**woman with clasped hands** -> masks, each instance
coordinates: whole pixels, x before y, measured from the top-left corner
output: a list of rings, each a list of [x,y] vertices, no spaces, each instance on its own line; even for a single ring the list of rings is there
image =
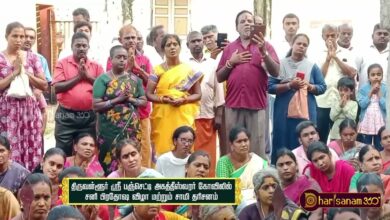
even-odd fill
[[[287,57],[281,60],[279,77],[275,78],[271,77],[268,82],[270,86],[268,90],[270,94],[276,94],[274,106],[273,136],[272,143],[273,148],[271,156],[272,164],[276,163],[276,153],[280,148],[285,147],[291,151],[300,145],[296,136],[295,127],[301,122],[305,120],[309,120],[316,123],[317,116],[315,96],[325,93],[326,85],[320,69],[317,65],[306,58],[306,52],[310,42],[307,34],[298,34],[293,38],[292,47]],[[303,114],[303,105],[297,106],[292,105],[292,101],[298,94],[301,102],[306,102],[305,109],[307,113],[306,118],[302,115],[290,114],[290,109],[295,109],[301,108]]]
[[[185,125],[190,126],[194,126],[195,118],[199,111],[199,101],[201,97],[200,81],[204,75],[200,72],[196,72],[187,64],[181,63],[179,56],[181,48],[179,36],[168,34],[163,37],[161,47],[164,51],[167,60],[154,68],[154,74],[150,75],[147,86],[146,96],[153,104],[153,110],[151,116],[151,123],[152,127],[151,138],[156,150],[157,156],[170,151],[174,148],[173,142],[170,138],[176,128]]]
[[[119,45],[113,47],[110,51],[110,55],[112,63],[112,69],[107,73],[103,74],[96,79],[93,88],[93,93],[94,99],[93,106],[95,111],[99,112],[98,121],[98,134],[99,160],[107,175],[117,169],[113,156],[114,144],[123,139],[130,139],[139,141],[141,138],[141,131],[139,119],[138,108],[146,105],[146,99],[142,85],[142,80],[133,73],[124,71],[128,57],[128,52],[123,46]]]
[[[42,127],[42,116],[36,99],[33,95],[20,98],[13,97],[7,94],[10,86],[14,79],[23,72],[28,76],[28,82],[23,82],[26,84],[24,89],[31,89],[46,90],[47,84],[40,61],[36,54],[29,51],[21,51],[25,35],[25,31],[23,25],[18,22],[14,22],[7,25],[6,32],[7,47],[5,51],[0,52],[0,135],[7,137],[11,145],[12,153],[12,159],[25,167],[30,171],[36,167],[41,160],[42,156],[42,148],[43,146],[41,133]]]

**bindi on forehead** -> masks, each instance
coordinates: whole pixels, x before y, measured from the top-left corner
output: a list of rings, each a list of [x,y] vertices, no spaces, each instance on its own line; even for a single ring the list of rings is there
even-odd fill
[[[240,16],[240,20],[253,20],[253,16],[247,13],[244,13],[244,14]]]

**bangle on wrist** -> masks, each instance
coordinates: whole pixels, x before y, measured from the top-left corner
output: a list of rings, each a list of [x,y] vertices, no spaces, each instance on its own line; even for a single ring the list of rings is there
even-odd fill
[[[160,102],[163,103],[164,103],[163,96],[160,96],[159,99]]]
[[[288,82],[287,85],[288,90],[291,90],[290,82]]]
[[[109,100],[105,102],[105,107],[112,107],[112,103],[111,100]]]

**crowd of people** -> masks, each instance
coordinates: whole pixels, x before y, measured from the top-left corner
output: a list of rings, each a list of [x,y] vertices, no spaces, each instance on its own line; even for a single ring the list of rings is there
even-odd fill
[[[390,132],[385,125],[387,92],[385,83],[389,50],[390,30],[377,24],[372,31],[372,46],[361,51],[351,44],[354,28],[348,24],[325,24],[322,29],[323,49],[314,54],[307,53],[311,41],[305,33],[298,33],[300,20],[295,14],[290,13],[283,18],[284,40],[280,42],[269,41],[262,32],[252,33],[252,25],[262,25],[262,19],[245,9],[237,14],[235,24],[239,37],[230,43],[226,38],[222,45],[217,45],[218,28],[214,25],[206,25],[199,31],[190,31],[184,46],[176,34],[166,34],[163,26],[152,27],[146,40],[132,24],[124,25],[118,32],[119,44],[106,51],[96,51],[88,11],[79,7],[73,12],[74,34],[71,40],[71,50],[62,52],[52,74],[49,70],[46,59],[31,50],[36,40],[36,31],[18,22],[9,23],[6,28],[7,48],[0,53],[0,213],[1,219],[77,219],[101,220],[115,219],[148,220],[163,219],[244,220],[277,219],[287,215],[289,219],[359,219],[362,215],[374,220],[390,215]],[[68,177],[147,178],[240,178],[241,203],[236,206],[158,205],[118,206],[97,205],[65,206],[61,200],[61,181]],[[309,213],[302,208],[300,196],[307,188],[321,192],[373,192],[382,194],[381,208],[349,208],[318,209]],[[54,88],[58,102],[55,118],[55,145],[44,153],[43,138],[47,119],[46,110],[47,104],[43,94],[50,84]],[[107,53],[107,62],[104,68],[93,53]],[[187,46],[191,56],[183,58],[181,49]]]

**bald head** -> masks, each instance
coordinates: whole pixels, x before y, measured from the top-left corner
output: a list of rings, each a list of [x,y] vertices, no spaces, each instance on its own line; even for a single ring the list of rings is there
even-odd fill
[[[197,31],[191,31],[187,36],[187,46],[194,58],[195,57],[202,57],[203,49],[203,37],[201,33]]]
[[[339,46],[343,47],[344,48],[349,49],[351,46],[351,40],[353,36],[353,28],[350,24],[346,24],[346,23],[338,26],[338,31],[339,37],[337,42]]]
[[[191,31],[187,36],[187,42],[190,42],[191,38],[193,38],[195,36],[201,36],[202,38],[202,34],[198,31]]]

